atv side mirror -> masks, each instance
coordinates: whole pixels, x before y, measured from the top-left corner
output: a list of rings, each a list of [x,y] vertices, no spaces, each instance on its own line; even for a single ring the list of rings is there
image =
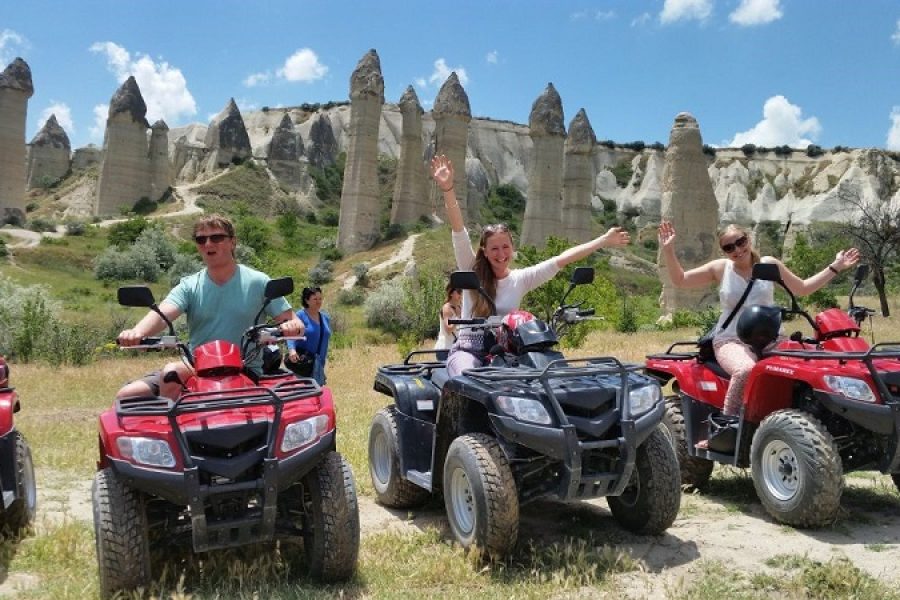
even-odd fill
[[[859,264],[855,272],[854,277],[854,281],[857,285],[862,283],[868,276],[869,270],[869,264]]]
[[[288,296],[294,291],[293,279],[290,277],[284,277],[270,280],[266,285],[264,295],[267,300],[271,300],[276,298]]]
[[[152,291],[146,286],[123,286],[118,288],[117,296],[119,304],[123,306],[138,307],[151,307],[156,303]]]
[[[594,280],[595,271],[593,267],[577,267],[572,274],[570,281],[573,285],[591,284]]]
[[[756,263],[753,267],[751,276],[753,279],[777,282],[781,282],[781,275],[778,265],[773,263]]]
[[[458,289],[471,290],[478,290],[480,287],[480,282],[478,276],[472,271],[456,271],[450,274],[450,287]]]

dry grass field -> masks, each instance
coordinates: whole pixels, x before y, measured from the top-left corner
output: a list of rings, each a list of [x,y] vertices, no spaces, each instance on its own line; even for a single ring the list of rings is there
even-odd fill
[[[396,346],[356,344],[334,351],[328,365],[329,382],[336,399],[339,427],[338,448],[352,463],[360,498],[363,534],[358,577],[343,586],[323,587],[289,570],[273,553],[258,548],[193,557],[189,553],[160,557],[159,580],[144,597],[183,598],[404,598],[408,597],[531,598],[898,598],[896,566],[900,556],[900,498],[889,478],[872,472],[848,475],[841,516],[832,526],[814,532],[778,526],[763,512],[746,472],[718,467],[708,492],[684,495],[680,516],[664,536],[645,538],[628,534],[616,526],[603,501],[567,505],[546,501],[524,507],[520,548],[507,562],[485,566],[451,542],[439,499],[414,512],[387,511],[374,503],[366,456],[369,419],[389,399],[372,391],[372,377],[378,365],[400,360]],[[97,454],[96,421],[121,383],[161,364],[162,356],[102,361],[86,367],[50,368],[40,364],[13,365],[12,379],[24,405],[17,422],[31,444],[38,472],[40,512],[33,532],[0,545],[0,573],[5,573],[0,593],[22,598],[91,598],[98,594],[89,491]],[[692,339],[693,330],[628,334],[594,332],[574,355],[612,355],[635,362],[677,340]],[[900,340],[900,317],[874,319],[877,341]],[[875,299],[861,299],[871,307]]]

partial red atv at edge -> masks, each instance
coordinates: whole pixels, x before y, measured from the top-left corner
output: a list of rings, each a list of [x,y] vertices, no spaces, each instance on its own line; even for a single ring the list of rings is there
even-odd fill
[[[740,417],[731,419],[721,414],[730,376],[716,363],[710,341],[675,342],[666,352],[647,356],[646,371],[664,385],[671,381],[673,394],[667,398],[666,424],[674,440],[684,484],[702,488],[707,482],[716,462],[751,469],[754,486],[764,507],[778,521],[800,527],[817,527],[833,522],[840,505],[844,472],[873,469],[890,474],[900,488],[900,341],[871,346],[860,334],[860,323],[874,311],[853,305],[853,296],[869,270],[865,264],[858,267],[847,313],[833,307],[811,318],[781,281],[776,265],[756,264],[751,278],[774,281],[788,292],[792,308],[776,310],[750,334],[764,333],[752,342],[758,352],[776,338],[783,314],[796,314],[807,320],[815,334],[810,340],[798,332],[778,344],[774,351],[763,353],[753,369],[746,386]]]
[[[155,396],[123,399],[99,416],[100,457],[93,487],[93,511],[102,596],[109,598],[152,582],[150,546],[181,542],[200,552],[278,540],[285,561],[304,555],[311,575],[325,581],[346,580],[356,572],[359,546],[359,517],[354,477],[347,461],[337,452],[334,403],[329,388],[282,370],[258,377],[243,366],[267,345],[284,339],[276,326],[256,325],[247,330],[240,348],[222,339],[198,346],[193,353],[175,338],[174,329],[159,310],[148,287],[120,287],[119,304],[151,308],[168,323],[170,335],[145,339],[137,348],[178,348],[197,371],[184,385],[186,391],[175,401]],[[270,300],[290,294],[294,287],[290,278],[269,281],[256,323]]]
[[[33,522],[36,513],[37,499],[35,473],[30,448],[24,436],[15,426],[14,414],[22,408],[16,389],[10,386],[10,369],[4,357],[0,355],[0,493],[2,497],[0,504],[0,531],[16,535]]]

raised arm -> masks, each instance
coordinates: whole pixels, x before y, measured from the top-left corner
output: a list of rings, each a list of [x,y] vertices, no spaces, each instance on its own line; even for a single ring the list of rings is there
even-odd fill
[[[838,252],[832,262],[820,271],[805,279],[801,279],[783,264],[780,260],[772,259],[772,261],[778,264],[782,279],[790,291],[798,296],[808,295],[822,288],[840,272],[850,268],[859,261],[859,251],[855,248],[849,248]]]
[[[449,158],[444,155],[434,156],[431,162],[431,167],[432,177],[442,192],[447,216],[451,226],[452,231],[459,232],[463,230],[464,226],[464,221],[460,207],[455,194],[454,183],[454,169],[452,163]]]
[[[677,257],[675,250],[675,240],[676,236],[674,227],[669,221],[663,221],[658,228],[658,238],[661,250],[664,257],[668,275],[673,285],[680,288],[695,288],[709,285],[718,282],[721,277],[721,271],[724,267],[723,259],[711,261],[685,272]]]
[[[588,242],[567,249],[556,257],[557,266],[561,269],[573,262],[575,262],[588,256],[594,252],[602,248],[626,246],[630,241],[629,233],[620,227],[612,227],[604,234]]]

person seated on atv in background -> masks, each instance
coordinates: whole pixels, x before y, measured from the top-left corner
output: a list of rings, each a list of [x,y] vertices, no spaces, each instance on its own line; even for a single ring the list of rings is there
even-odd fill
[[[732,312],[743,294],[751,276],[753,265],[760,262],[777,264],[782,280],[795,296],[804,296],[819,290],[840,272],[853,266],[859,259],[859,251],[855,248],[839,251],[833,261],[819,272],[805,279],[801,279],[776,258],[769,256],[761,257],[752,246],[748,233],[736,224],[727,225],[718,235],[719,246],[726,258],[715,259],[687,271],[680,264],[675,251],[675,229],[671,223],[663,220],[658,229],[658,237],[669,277],[675,287],[694,288],[718,283],[720,302],[722,312],[714,329],[713,348],[717,362],[731,377],[724,401],[723,414],[732,416],[739,415],[744,386],[757,358],[751,347],[739,340],[736,328],[740,315],[746,307],[753,305],[773,306],[774,302],[774,283],[769,281],[756,281],[748,296],[725,330],[721,327]]]
[[[234,254],[237,243],[233,224],[225,217],[218,215],[207,215],[196,222],[193,229],[193,237],[205,267],[202,271],[182,278],[159,305],[161,312],[172,321],[182,314],[186,314],[189,330],[189,345],[192,350],[200,345],[213,340],[226,340],[239,345],[246,329],[254,325],[253,321],[264,300],[264,289],[270,278],[265,274],[237,263]],[[181,362],[171,362],[159,371],[130,382],[119,390],[117,399],[153,395],[176,399],[182,391],[182,385],[192,373],[190,366]],[[151,311],[132,328],[122,331],[117,338],[121,346],[138,345],[142,338],[157,334],[166,329],[166,323],[155,313]],[[283,334],[289,336],[302,335],[304,331],[303,323],[296,318],[286,298],[277,298],[268,305],[267,312],[278,324]],[[258,357],[256,362],[247,366],[260,374],[263,358]]]
[[[560,254],[536,265],[519,269],[509,269],[514,253],[514,246],[509,228],[502,223],[483,227],[477,255],[473,249],[453,187],[454,169],[450,160],[442,154],[431,160],[432,177],[443,193],[446,211],[452,230],[452,240],[458,270],[474,270],[483,287],[495,304],[497,315],[502,316],[518,308],[525,294],[550,280],[566,265],[584,258],[601,248],[625,246],[630,242],[629,234],[620,227],[612,227],[603,235],[583,244],[571,247]],[[486,352],[483,330],[460,329],[458,338],[451,348],[447,362],[447,369],[450,376],[456,375],[467,369],[483,365]],[[479,294],[468,292],[463,295],[462,319],[486,317],[492,315],[489,303]]]

